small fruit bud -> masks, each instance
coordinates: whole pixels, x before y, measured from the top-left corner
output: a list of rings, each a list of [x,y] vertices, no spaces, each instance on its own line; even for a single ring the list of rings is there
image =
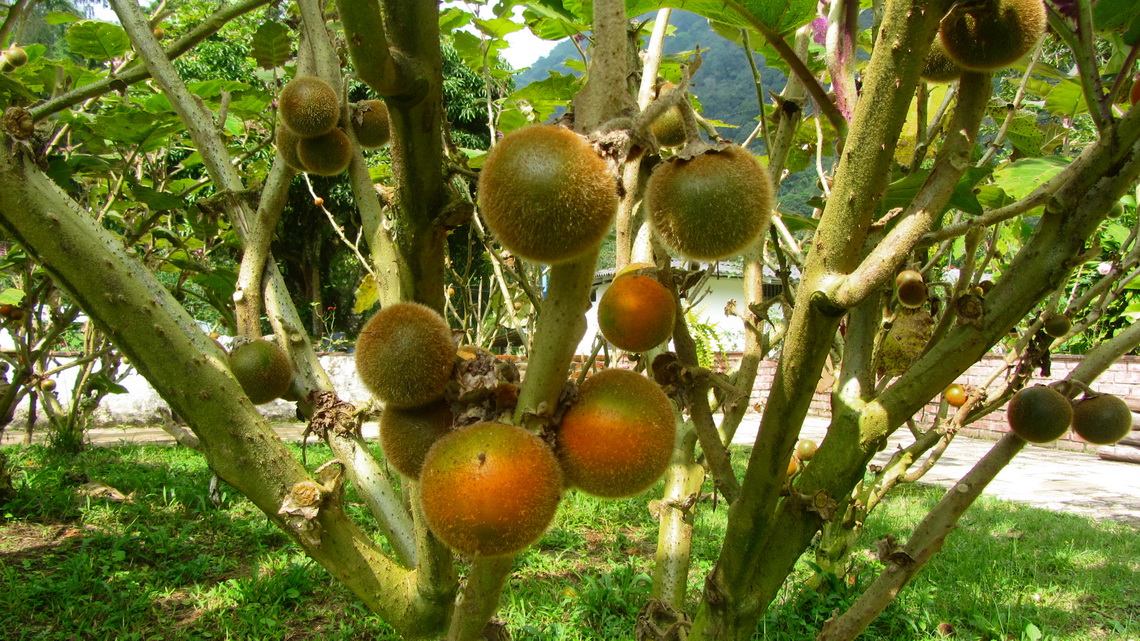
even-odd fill
[[[324,205],[324,199],[318,196],[319,197],[314,197],[313,202],[314,206],[320,207]]]

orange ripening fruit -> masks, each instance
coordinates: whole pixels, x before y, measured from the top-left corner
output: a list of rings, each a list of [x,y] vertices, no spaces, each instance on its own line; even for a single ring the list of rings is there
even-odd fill
[[[596,247],[606,235],[616,215],[618,200],[616,177],[607,164],[584,138],[568,129],[552,125],[532,125],[517,130],[504,137],[488,155],[480,174],[478,190],[478,203],[489,228],[500,243],[517,256],[542,263],[558,263],[573,259]]]
[[[620,349],[636,352],[643,352],[669,340],[673,331],[677,305],[670,291],[653,277],[631,274],[616,278],[603,295],[599,303],[597,314],[599,326],[606,339]]]
[[[445,320],[434,310],[422,304],[411,302],[400,302],[381,309],[365,325],[358,338],[355,351],[355,360],[359,377],[372,394],[387,407],[405,408],[423,405],[441,397],[453,371],[456,352],[450,329]]]
[[[566,413],[556,435],[556,451],[568,483],[592,495],[609,498],[632,496],[650,487],[666,470],[672,454],[676,430],[672,408],[668,398],[658,385],[640,374],[628,370],[606,369],[592,376],[580,388],[579,397]]]
[[[943,392],[943,396],[949,405],[955,407],[961,407],[967,401],[967,391],[963,385],[955,383],[947,387]]]
[[[521,428],[494,422],[483,422],[454,431],[439,439],[426,455],[420,478],[420,492],[425,518],[430,529],[443,543],[467,556],[499,556],[519,552],[542,536],[554,516],[562,491],[562,475],[555,457],[543,440]]]

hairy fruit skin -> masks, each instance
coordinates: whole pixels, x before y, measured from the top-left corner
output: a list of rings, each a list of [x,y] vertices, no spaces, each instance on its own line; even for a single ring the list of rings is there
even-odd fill
[[[1118,442],[1132,431],[1133,417],[1130,409],[1123,399],[1110,394],[1103,394],[1095,396],[1083,398],[1074,404],[1073,409],[1072,427],[1074,432],[1084,440],[1090,443],[1100,445],[1108,445]]]
[[[352,119],[352,123],[355,135],[360,145],[365,148],[377,148],[382,147],[390,141],[390,125],[388,108],[382,100],[373,99],[364,101],[358,105]]]
[[[285,126],[278,126],[275,138],[276,147],[283,161],[291,168],[299,172],[304,172],[306,169],[298,154],[298,144],[301,139]]]
[[[740,252],[757,238],[769,223],[774,202],[773,187],[767,171],[751,153],[738,145],[732,145],[718,151],[709,151],[689,159],[673,158],[657,167],[648,182],[646,190],[646,206],[650,223],[667,245],[685,257],[701,260],[717,260]]]
[[[556,434],[556,451],[568,483],[589,494],[607,498],[633,496],[650,487],[666,470],[672,454],[676,431],[672,407],[667,397],[658,385],[644,376],[628,370],[606,369],[592,376],[580,387],[578,400],[567,411]]]
[[[956,62],[947,55],[939,39],[935,39],[927,56],[920,76],[925,82],[938,84],[952,82],[959,79],[963,70]]]
[[[1073,416],[1073,409],[1069,399],[1053,388],[1039,385],[1025,388],[1016,393],[1010,401],[1007,408],[1007,419],[1012,431],[1025,440],[1032,443],[1047,443],[1057,440],[1067,431]]]
[[[597,309],[598,324],[605,338],[620,349],[635,352],[644,352],[669,340],[673,331],[677,307],[671,292],[654,278],[642,275],[631,274],[616,278],[602,296]]]
[[[488,155],[479,179],[478,202],[487,224],[500,243],[517,256],[542,263],[557,263],[574,259],[598,245],[609,229],[616,214],[618,199],[616,179],[607,164],[581,136],[567,129],[551,125],[533,125],[516,130],[502,139]]]
[[[1012,64],[1032,49],[1045,32],[1047,14],[1042,0],[993,0],[973,9],[950,14],[942,22],[939,34],[941,43],[948,57],[965,69],[980,71],[996,70]]]
[[[456,352],[448,324],[436,311],[422,304],[411,302],[400,302],[381,309],[363,327],[356,344],[355,357],[358,374],[365,385],[386,407],[407,408],[424,405],[441,397],[452,373]]]
[[[420,492],[427,525],[442,542],[463,554],[473,557],[491,557],[515,553],[525,548],[541,537],[551,522],[561,497],[563,482],[557,460],[543,440],[521,428],[494,422],[483,422],[454,431],[439,439],[427,453],[420,479]]]
[[[300,137],[305,138],[319,136],[330,132],[336,127],[341,114],[338,94],[326,81],[314,76],[298,76],[285,85],[278,97],[278,107],[282,122]]]
[[[289,390],[292,382],[292,367],[288,357],[282,349],[272,342],[262,339],[258,339],[235,347],[229,355],[230,368],[252,403],[260,405],[279,398]]]
[[[331,131],[321,136],[300,139],[297,145],[297,156],[307,172],[318,175],[329,176],[340,174],[347,169],[352,158],[352,145],[347,135],[341,128],[335,128]]]
[[[420,407],[402,409],[393,407],[387,408],[381,413],[379,427],[381,444],[387,459],[402,475],[413,479],[418,479],[427,453],[432,445],[441,437],[450,431],[453,419],[449,404],[441,399]]]

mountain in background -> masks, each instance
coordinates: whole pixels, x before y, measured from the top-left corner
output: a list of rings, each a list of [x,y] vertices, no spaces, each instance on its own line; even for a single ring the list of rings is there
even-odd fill
[[[743,142],[756,126],[759,112],[752,74],[746,55],[741,47],[714,32],[705,18],[688,12],[674,10],[670,22],[675,34],[666,38],[664,52],[667,57],[692,51],[701,46],[702,64],[691,84],[690,91],[700,102],[705,116],[734,126],[720,128],[721,135],[730,140]],[[581,60],[579,52],[568,38],[556,46],[550,53],[516,76],[516,87],[522,87],[532,82],[545,79],[552,70],[561,74],[581,73],[564,65],[565,60]],[[780,70],[766,67],[763,55],[753,54],[760,71],[765,91],[781,92],[786,82],[786,77]],[[765,102],[771,104],[771,96],[765,96]]]

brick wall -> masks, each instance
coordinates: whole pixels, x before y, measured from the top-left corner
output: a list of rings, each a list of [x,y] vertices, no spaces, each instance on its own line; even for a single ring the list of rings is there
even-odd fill
[[[1113,365],[1096,380],[1092,386],[1098,392],[1111,393],[1127,400],[1140,402],[1140,357],[1127,356]],[[995,440],[1008,430],[1004,408],[990,414],[961,431],[965,435]],[[1005,367],[1002,357],[989,356],[978,362],[956,380],[961,384],[982,385],[992,376],[995,369]],[[751,400],[751,405],[762,407],[773,382],[777,364],[775,361],[762,361],[759,366]],[[1034,377],[1029,384],[1044,384],[1065,378],[1080,362],[1080,356],[1054,355],[1051,360],[1051,377]],[[825,376],[812,399],[810,413],[817,416],[829,416],[831,378]],[[1093,451],[1098,447],[1082,442],[1070,431],[1057,442],[1045,446],[1078,451]],[[936,397],[915,417],[919,424],[930,422],[937,413],[940,397]],[[727,353],[718,359],[718,369],[737,367],[741,353]],[[574,375],[578,373],[588,360],[586,356],[575,356]],[[597,368],[604,368],[604,358],[597,357]],[[621,362],[618,366],[627,367],[632,364]],[[525,368],[525,361],[520,363],[520,368]]]

